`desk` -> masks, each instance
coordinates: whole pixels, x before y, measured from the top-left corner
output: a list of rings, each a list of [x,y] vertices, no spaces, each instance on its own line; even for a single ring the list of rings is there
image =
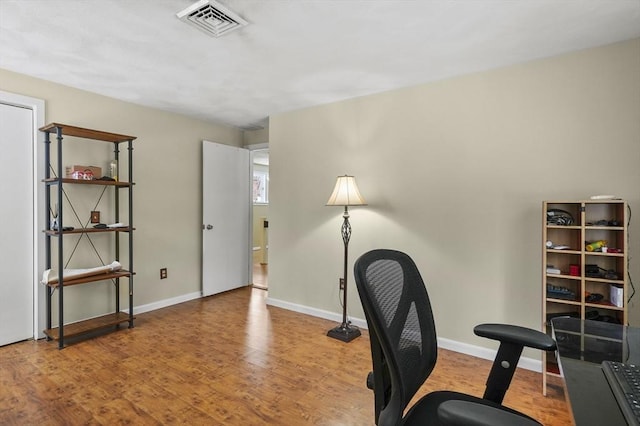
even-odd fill
[[[631,363],[640,363],[640,328],[628,327],[620,325],[596,321],[582,320],[575,318],[560,317],[552,320],[552,327],[558,350],[560,370],[563,377],[567,399],[572,411],[574,421],[577,426],[622,426],[627,424],[622,415],[602,371],[601,362],[607,360]]]

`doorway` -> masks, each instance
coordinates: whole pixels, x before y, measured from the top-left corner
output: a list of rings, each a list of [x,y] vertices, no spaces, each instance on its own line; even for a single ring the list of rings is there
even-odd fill
[[[253,199],[252,209],[253,214],[252,239],[252,264],[253,278],[252,282],[254,287],[266,290],[268,289],[268,252],[269,244],[268,233],[269,179],[269,150],[268,149],[255,149],[251,151],[252,155],[252,171],[253,179],[252,183]]]

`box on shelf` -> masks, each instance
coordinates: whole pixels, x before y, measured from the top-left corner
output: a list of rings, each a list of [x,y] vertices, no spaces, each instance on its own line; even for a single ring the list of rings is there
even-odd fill
[[[77,179],[82,179],[86,180],[97,179],[103,176],[101,167],[93,166],[74,165],[72,166],[66,166],[66,178]]]
[[[610,288],[610,302],[614,305],[620,308],[624,307],[624,292],[623,287],[613,286],[613,284]]]

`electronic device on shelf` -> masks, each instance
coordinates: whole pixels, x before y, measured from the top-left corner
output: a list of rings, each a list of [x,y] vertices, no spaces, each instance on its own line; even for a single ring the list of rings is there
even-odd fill
[[[604,295],[603,295],[599,293],[590,293],[585,297],[585,301],[589,303],[595,303],[600,302],[604,299]]]
[[[600,267],[598,265],[590,264],[586,264],[585,267],[585,276],[592,278],[602,278],[610,280],[619,280],[621,276],[617,272],[611,269],[608,270]]]
[[[576,298],[575,292],[565,287],[552,285],[553,284],[547,284],[547,297],[561,299],[575,300]]]
[[[590,197],[591,200],[609,200],[620,199],[613,195],[595,195]]]
[[[574,219],[572,215],[568,212],[561,209],[557,209],[547,209],[547,224],[554,225],[559,225],[568,226],[574,224]]]

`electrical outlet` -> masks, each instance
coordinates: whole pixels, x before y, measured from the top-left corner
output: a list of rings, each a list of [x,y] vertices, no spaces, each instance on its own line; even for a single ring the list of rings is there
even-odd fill
[[[167,268],[161,268],[160,271],[160,279],[166,279],[167,277]]]
[[[345,285],[344,280],[345,279],[341,278],[339,280],[339,288],[340,290],[344,290]]]

